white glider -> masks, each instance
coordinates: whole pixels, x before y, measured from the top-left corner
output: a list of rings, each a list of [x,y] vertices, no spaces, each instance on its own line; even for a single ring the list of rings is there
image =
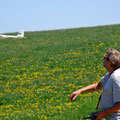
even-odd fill
[[[0,35],[0,38],[24,38],[24,30],[21,30],[16,36],[14,35]]]

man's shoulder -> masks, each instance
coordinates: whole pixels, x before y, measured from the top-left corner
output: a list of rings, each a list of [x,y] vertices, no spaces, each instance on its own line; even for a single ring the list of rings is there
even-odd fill
[[[115,70],[111,76],[113,80],[116,80],[114,81],[119,80],[120,82],[120,68],[116,70]]]
[[[117,69],[113,72],[113,76],[120,76],[120,68],[118,69]]]

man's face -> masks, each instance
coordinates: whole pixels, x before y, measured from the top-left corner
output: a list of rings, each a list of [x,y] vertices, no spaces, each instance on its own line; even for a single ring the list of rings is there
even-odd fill
[[[106,58],[107,58],[107,55],[104,55],[103,62],[103,66],[107,69],[109,64],[109,60],[108,62]]]

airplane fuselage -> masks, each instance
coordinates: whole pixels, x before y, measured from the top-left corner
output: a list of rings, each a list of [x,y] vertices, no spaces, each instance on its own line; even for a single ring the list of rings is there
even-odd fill
[[[24,31],[22,29],[22,31],[17,34],[19,35],[14,36],[16,35],[0,35],[0,39],[4,39],[7,38],[5,39],[10,38],[23,38],[24,36]]]
[[[19,36],[15,36],[5,35],[0,35],[1,38],[19,38]]]

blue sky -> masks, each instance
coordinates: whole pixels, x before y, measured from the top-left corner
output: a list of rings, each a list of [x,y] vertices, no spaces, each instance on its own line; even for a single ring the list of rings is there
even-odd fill
[[[0,33],[13,32],[17,32],[23,29],[26,31],[36,31],[49,30],[60,29],[75,28],[93,26],[105,25],[114,24],[120,24],[120,0],[1,0],[0,5]]]

